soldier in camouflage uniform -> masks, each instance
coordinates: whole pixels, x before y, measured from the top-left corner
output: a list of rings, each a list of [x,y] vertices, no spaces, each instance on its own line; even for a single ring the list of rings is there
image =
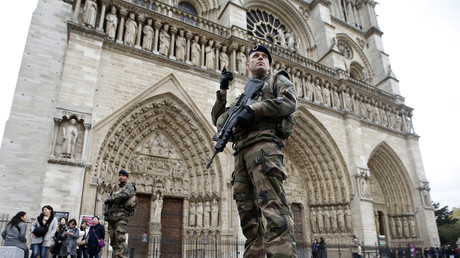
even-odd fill
[[[287,73],[283,71],[271,76],[270,72],[271,58],[270,52],[263,46],[257,45],[249,53],[249,60],[247,67],[252,77],[265,81],[260,94],[254,98],[257,102],[247,107],[238,119],[238,126],[233,129],[233,144],[235,160],[235,167],[232,177],[233,197],[236,201],[242,230],[246,238],[244,257],[290,257],[297,257],[292,214],[282,185],[287,176],[284,164],[281,149],[284,145],[284,141],[275,128],[281,117],[294,113],[297,107],[297,95]],[[228,71],[224,69],[221,76],[220,85],[220,90],[216,92],[217,99],[213,107],[212,114],[213,123],[219,128],[226,119],[226,92],[233,75]],[[267,224],[262,223],[264,217]]]
[[[105,204],[109,204],[108,228],[110,239],[110,243],[113,249],[112,257],[121,258],[128,258],[128,248],[125,235],[127,232],[127,225],[130,217],[134,211],[132,203],[134,198],[135,200],[136,189],[133,184],[128,183],[129,175],[125,170],[120,170],[118,177],[120,183],[118,189],[111,193],[109,197],[105,200]]]

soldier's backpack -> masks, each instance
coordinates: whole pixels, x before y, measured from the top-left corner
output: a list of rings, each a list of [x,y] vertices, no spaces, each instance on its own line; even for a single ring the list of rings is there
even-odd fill
[[[276,129],[277,133],[280,138],[284,140],[288,139],[295,129],[296,123],[295,117],[291,114],[289,115],[280,117],[280,119],[277,124]],[[283,75],[289,79],[290,79],[290,77],[286,71],[282,70],[280,70],[272,76],[271,75],[270,82],[269,82],[275,98],[277,97],[277,92],[275,88],[275,83],[278,77],[278,76]]]

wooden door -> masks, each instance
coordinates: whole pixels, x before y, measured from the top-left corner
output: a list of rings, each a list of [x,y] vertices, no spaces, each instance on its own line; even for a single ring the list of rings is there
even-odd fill
[[[163,206],[161,214],[161,256],[166,258],[173,257],[182,257],[182,244],[183,207],[183,199],[164,198],[163,202]]]
[[[130,255],[129,257],[140,258],[146,258],[148,255],[148,240],[150,220],[151,199],[151,195],[147,195],[137,194],[138,201],[134,215],[130,219],[128,225],[128,251]]]

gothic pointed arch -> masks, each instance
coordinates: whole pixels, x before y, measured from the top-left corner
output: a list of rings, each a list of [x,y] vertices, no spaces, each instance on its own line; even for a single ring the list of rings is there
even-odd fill
[[[351,38],[347,35],[339,32],[336,36],[337,46],[339,50],[344,56],[348,67],[350,67],[350,73],[352,77],[355,76],[358,81],[362,81],[366,83],[373,84],[373,73],[371,65],[364,52],[361,46]]]
[[[387,237],[391,238],[395,246],[399,241],[402,246],[407,239],[414,239],[418,237],[415,213],[415,196],[409,174],[398,156],[395,152],[385,141],[375,147],[369,158],[368,165],[370,172],[370,187],[373,199],[375,213],[379,216],[385,218],[378,221],[376,217],[376,225],[384,223],[389,226],[384,230]],[[383,229],[386,227],[378,226]]]
[[[347,226],[346,223],[345,214],[350,214],[349,209],[352,196],[352,188],[351,179],[345,161],[337,144],[327,130],[315,116],[304,107],[302,105],[295,114],[297,125],[293,134],[287,142],[286,148],[284,148],[286,160],[286,165],[289,176],[286,182],[286,191],[289,197],[288,199],[294,203],[299,203],[305,210],[304,215],[312,220],[304,221],[308,225],[309,231],[315,236],[326,233],[347,233],[351,228],[351,224]],[[338,223],[327,228],[318,228],[317,218],[322,218],[325,216],[337,217]]]
[[[305,19],[303,18],[301,13],[288,1],[273,1],[251,0],[245,1],[244,6],[247,9],[248,33],[257,38],[262,39],[274,45],[289,49],[314,60],[316,53],[312,52],[315,45],[313,34]],[[291,33],[292,37],[294,40],[292,49],[290,49],[289,44],[284,47],[279,32],[287,33]],[[259,33],[253,33],[258,29],[254,29],[254,23],[260,24],[259,29]],[[272,11],[276,9],[276,13]]]

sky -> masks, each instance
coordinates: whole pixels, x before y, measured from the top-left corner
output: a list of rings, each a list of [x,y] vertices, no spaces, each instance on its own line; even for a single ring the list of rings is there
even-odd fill
[[[425,173],[430,184],[432,201],[439,202],[441,206],[460,207],[460,114],[460,80],[457,76],[460,72],[460,53],[459,49],[460,39],[460,0],[380,0],[376,8],[380,30],[384,33],[382,37],[385,51],[389,56],[392,69],[398,80],[401,92],[408,106],[414,108],[413,121],[415,132],[420,136],[419,140]],[[0,137],[3,138],[4,127],[8,119],[31,17],[39,0],[24,0],[22,1],[5,1],[1,3],[5,10],[0,16],[0,30],[3,36],[0,42],[0,88]]]

